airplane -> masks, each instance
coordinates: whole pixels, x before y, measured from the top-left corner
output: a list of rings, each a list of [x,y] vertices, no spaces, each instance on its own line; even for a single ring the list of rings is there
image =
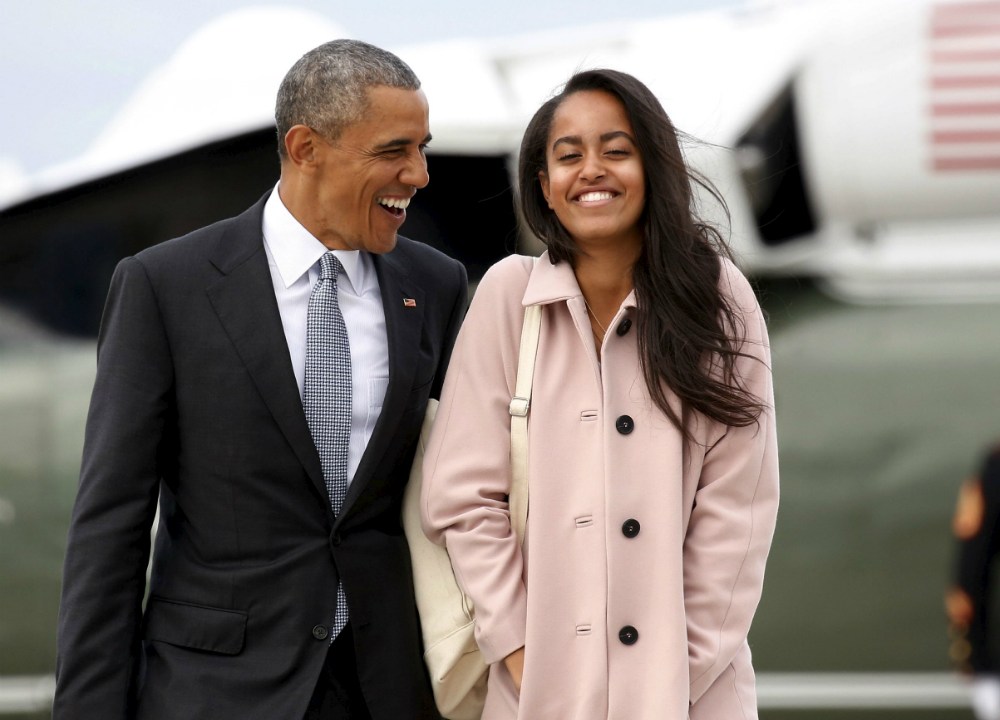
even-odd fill
[[[541,251],[513,211],[513,173],[521,133],[534,110],[578,68],[607,66],[633,73],[653,89],[677,126],[690,135],[685,156],[722,191],[729,213],[699,195],[699,210],[726,230],[740,264],[753,279],[770,322],[784,496],[762,602],[750,637],[760,681],[762,718],[967,717],[968,691],[952,673],[942,601],[951,562],[950,518],[959,484],[1000,429],[994,388],[1000,367],[1000,242],[1000,3],[996,0],[769,0],[730,8],[495,38],[465,39],[392,47],[420,76],[431,104],[430,186],[418,193],[403,231],[466,262],[473,285],[489,265],[509,253]],[[0,187],[0,578],[0,711],[45,718],[54,664],[54,629],[66,528],[74,496],[101,309],[111,272],[120,257],[243,210],[277,181],[272,102],[281,75],[304,50],[349,32],[320,15],[287,8],[251,8],[223,17],[199,31],[153,74],[82,157]]]

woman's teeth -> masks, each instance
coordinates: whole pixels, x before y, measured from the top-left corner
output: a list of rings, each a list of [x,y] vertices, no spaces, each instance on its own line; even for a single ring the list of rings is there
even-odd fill
[[[589,192],[578,196],[577,200],[580,202],[594,202],[604,200],[609,200],[614,197],[614,193],[603,191],[605,192]]]

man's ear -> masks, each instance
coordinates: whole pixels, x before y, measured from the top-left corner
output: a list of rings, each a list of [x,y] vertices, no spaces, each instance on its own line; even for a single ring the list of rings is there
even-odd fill
[[[546,171],[538,171],[538,178],[543,195],[550,209],[552,209],[552,205],[549,198],[549,180]]]
[[[315,164],[318,143],[314,131],[306,125],[299,124],[291,127],[284,137],[286,156],[294,165],[303,170]]]

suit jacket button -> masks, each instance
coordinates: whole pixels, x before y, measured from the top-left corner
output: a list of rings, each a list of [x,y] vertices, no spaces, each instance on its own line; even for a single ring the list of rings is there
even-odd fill
[[[616,334],[619,336],[623,336],[627,334],[632,325],[632,321],[628,318],[624,318],[619,324],[616,329]]]
[[[635,426],[633,419],[628,415],[622,415],[617,418],[615,425],[617,430],[621,434],[626,435],[631,433]]]
[[[315,639],[320,640],[324,640],[328,638],[329,634],[328,630],[325,626],[321,625],[315,625],[312,629],[312,634]]]
[[[330,543],[332,547],[336,547],[340,546],[342,539],[340,533],[333,533],[330,539]]]
[[[637,520],[630,518],[623,523],[622,527],[622,531],[625,537],[630,538],[634,538],[639,534],[640,528],[640,524]]]
[[[639,635],[637,630],[634,626],[626,625],[619,632],[619,640],[625,645],[632,645],[637,642]]]

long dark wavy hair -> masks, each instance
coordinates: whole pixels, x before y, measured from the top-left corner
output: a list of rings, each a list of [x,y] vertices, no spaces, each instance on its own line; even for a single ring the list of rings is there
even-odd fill
[[[745,331],[742,317],[719,290],[720,256],[730,258],[730,249],[716,228],[700,220],[694,212],[692,182],[702,186],[726,210],[726,203],[709,181],[690,169],[682,158],[677,131],[656,97],[644,84],[630,75],[609,69],[580,71],[569,80],[560,93],[541,106],[529,124],[521,143],[519,163],[519,208],[524,222],[547,246],[551,261],[574,264],[578,248],[545,201],[539,181],[539,171],[547,171],[546,148],[555,111],[567,97],[577,92],[595,90],[608,92],[621,102],[632,125],[644,170],[646,204],[640,219],[643,231],[642,252],[633,269],[633,282],[636,295],[638,348],[645,381],[654,402],[689,441],[693,437],[686,421],[692,410],[731,427],[755,424],[763,406],[745,387],[735,369]],[[667,388],[681,400],[680,415],[668,403]]]

